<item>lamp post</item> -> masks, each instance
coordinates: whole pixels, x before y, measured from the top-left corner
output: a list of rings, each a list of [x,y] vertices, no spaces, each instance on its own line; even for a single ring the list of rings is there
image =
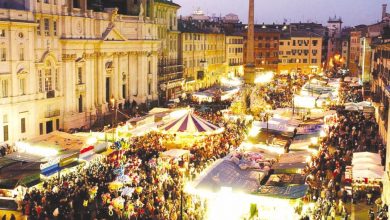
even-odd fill
[[[110,99],[111,104],[112,106],[112,110],[116,112],[114,112],[115,114],[115,115],[112,119],[112,127],[113,131],[112,132],[112,137],[114,143],[115,141],[115,137],[114,139],[115,133],[115,125],[113,125],[117,123],[117,114],[116,101],[113,95],[112,95]]]

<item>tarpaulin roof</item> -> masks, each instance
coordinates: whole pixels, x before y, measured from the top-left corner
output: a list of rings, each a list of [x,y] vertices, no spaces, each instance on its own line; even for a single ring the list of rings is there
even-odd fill
[[[186,132],[190,133],[211,132],[218,131],[219,127],[195,115],[190,111],[178,119],[175,119],[169,122],[164,126],[160,129],[163,131],[172,132]]]
[[[281,187],[275,186],[261,186],[256,194],[261,195],[275,197],[287,199],[296,199],[301,198],[305,196],[308,190],[308,186],[306,185],[298,185],[296,186],[285,186]]]
[[[280,186],[299,185],[303,185],[305,182],[305,176],[300,174],[275,174],[271,175],[265,185],[270,186],[277,186],[282,187]]]
[[[209,171],[204,177],[200,179],[198,183],[195,187],[196,189],[209,190],[213,192],[217,192],[220,191],[221,187],[231,187],[233,191],[238,191],[242,192],[251,193],[257,191],[260,186],[260,181],[265,177],[265,173],[260,171],[252,170],[241,170],[234,162],[227,160],[223,160]]]

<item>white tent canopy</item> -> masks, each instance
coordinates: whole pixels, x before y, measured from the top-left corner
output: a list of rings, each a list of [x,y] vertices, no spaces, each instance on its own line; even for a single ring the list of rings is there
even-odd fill
[[[294,132],[297,126],[296,124],[289,124],[290,120],[286,120],[278,118],[273,118],[268,121],[268,129],[271,130],[282,132]],[[267,122],[258,121],[254,121],[252,124],[252,126],[257,128],[258,129],[266,129],[267,127]]]
[[[354,179],[360,178],[377,179],[381,179],[383,176],[384,172],[384,168],[381,164],[381,159],[380,155],[376,153],[366,152],[358,152],[353,154],[352,165],[352,175]]]
[[[381,179],[383,177],[384,173],[384,171],[365,170],[353,170],[352,173],[353,178],[356,179],[360,178],[377,179]]]
[[[362,158],[373,158],[374,160],[381,161],[381,158],[379,154],[378,153],[364,152],[356,152],[358,153],[353,153],[353,159]]]
[[[364,157],[362,158],[353,158],[352,160],[352,164],[353,166],[359,164],[374,164],[379,165],[381,164],[381,160],[377,160],[373,158],[368,157]]]
[[[190,151],[189,150],[179,149],[173,149],[166,151],[162,153],[163,156],[173,158],[180,158],[185,155],[189,155],[190,153]]]
[[[353,166],[353,171],[364,170],[371,170],[377,172],[383,171],[384,169],[384,167],[376,164],[357,164]]]

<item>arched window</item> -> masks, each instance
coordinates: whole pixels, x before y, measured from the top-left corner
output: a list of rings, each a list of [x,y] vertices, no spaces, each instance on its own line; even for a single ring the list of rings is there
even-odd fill
[[[52,91],[52,72],[51,68],[46,68],[45,71],[45,84],[44,88],[45,86],[45,91]]]

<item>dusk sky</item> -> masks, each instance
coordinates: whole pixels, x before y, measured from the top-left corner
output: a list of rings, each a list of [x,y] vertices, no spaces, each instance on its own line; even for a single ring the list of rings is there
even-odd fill
[[[390,0],[255,0],[255,23],[282,23],[285,19],[289,22],[305,22],[310,21],[325,24],[329,17],[334,15],[341,16],[345,26],[354,26],[360,24],[371,24],[377,22],[381,18],[382,4],[386,2],[389,6],[387,11],[390,11]],[[195,9],[200,8],[208,15],[216,14],[218,17],[221,13],[222,16],[228,13],[234,13],[238,15],[243,22],[247,22],[248,6],[248,0],[172,0],[182,6],[179,14],[184,16],[192,14]]]

